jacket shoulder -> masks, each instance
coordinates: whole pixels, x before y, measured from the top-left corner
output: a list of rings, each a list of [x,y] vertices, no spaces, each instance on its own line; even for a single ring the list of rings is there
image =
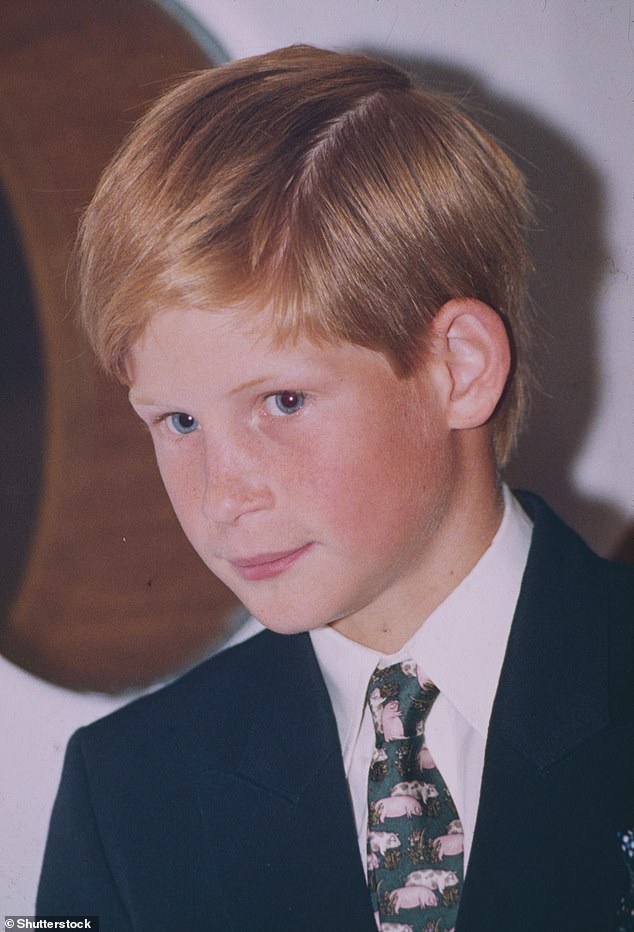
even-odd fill
[[[632,721],[631,683],[634,678],[634,648],[632,614],[632,571],[595,555],[576,532],[559,519],[539,497],[522,492],[516,496],[533,522],[532,539],[490,723],[499,736],[523,753],[529,752],[539,767],[546,767],[594,736]]]
[[[172,681],[116,710],[108,715],[78,730],[71,740],[82,748],[83,754],[105,766],[119,754],[127,761],[131,755],[138,757],[152,755],[154,748],[170,749],[173,754],[196,733],[203,730],[209,733],[232,727],[234,719],[243,717],[241,707],[249,708],[249,695],[260,693],[268,687],[266,672],[275,663],[278,652],[284,653],[283,636],[264,631],[236,645],[220,651]]]
[[[547,561],[551,564],[555,562],[566,571],[566,577],[561,581],[581,585],[585,582],[601,588],[607,587],[606,594],[611,594],[609,608],[626,608],[626,602],[634,593],[634,567],[598,556],[573,529],[564,523],[539,496],[523,491],[514,493],[535,525],[532,557],[541,563]]]

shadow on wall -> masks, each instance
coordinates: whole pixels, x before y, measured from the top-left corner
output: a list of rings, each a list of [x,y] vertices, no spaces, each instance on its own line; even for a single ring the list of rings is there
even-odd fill
[[[524,433],[508,476],[512,485],[537,491],[599,551],[607,549],[601,545],[623,519],[609,502],[584,498],[574,486],[570,471],[595,413],[599,375],[596,348],[599,335],[595,309],[598,291],[608,263],[603,233],[603,194],[598,174],[573,141],[539,115],[490,91],[475,75],[440,60],[400,58],[383,50],[367,49],[368,53],[385,58],[412,72],[424,85],[455,95],[464,102],[469,112],[501,142],[526,176],[536,202],[537,226],[531,237],[531,251],[536,269],[531,291],[535,312],[534,370],[538,385],[534,395],[529,429]]]

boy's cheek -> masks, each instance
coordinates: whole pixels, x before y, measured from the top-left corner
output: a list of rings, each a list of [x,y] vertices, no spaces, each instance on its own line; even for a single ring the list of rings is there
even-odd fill
[[[191,543],[196,546],[194,539],[196,535],[194,517],[197,513],[200,514],[202,492],[198,471],[191,462],[186,461],[182,456],[178,457],[169,451],[165,451],[162,444],[155,443],[155,452],[160,475],[165,489],[180,524]]]

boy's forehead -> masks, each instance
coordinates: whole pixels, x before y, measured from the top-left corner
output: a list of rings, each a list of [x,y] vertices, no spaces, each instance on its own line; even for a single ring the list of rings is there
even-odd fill
[[[327,340],[300,326],[292,328],[285,326],[283,316],[275,313],[271,308],[257,305],[251,307],[235,307],[202,309],[195,307],[177,307],[158,310],[150,315],[138,335],[132,342],[125,356],[132,362],[142,356],[164,357],[176,361],[180,349],[192,352],[204,345],[212,353],[217,346],[256,349],[261,353],[283,357],[306,352],[317,355],[326,347],[353,346],[345,340]]]
[[[256,340],[263,348],[275,342],[275,335],[268,320],[262,315],[249,314],[232,308],[211,308],[204,310],[189,306],[164,308],[150,314],[139,333],[131,343],[125,355],[126,367],[130,386],[137,380],[141,362],[145,370],[149,366],[156,368],[167,365],[175,368],[191,365],[192,358],[203,349],[211,355],[219,344],[224,344],[230,339],[232,343],[248,345]]]
[[[272,314],[249,314],[228,310],[175,309],[158,311],[150,317],[143,331],[133,343],[125,358],[131,399],[137,404],[176,385],[192,389],[202,379],[224,391],[232,392],[256,383],[279,377],[296,381],[321,374],[334,379],[345,380],[355,372],[357,377],[371,369],[393,371],[384,354],[344,341],[321,341],[300,333],[291,337],[281,334],[275,326]],[[302,387],[290,384],[282,387]]]

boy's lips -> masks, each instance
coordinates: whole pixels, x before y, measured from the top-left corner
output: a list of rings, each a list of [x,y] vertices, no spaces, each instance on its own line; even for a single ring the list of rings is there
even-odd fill
[[[295,563],[313,544],[309,543],[295,549],[279,552],[272,552],[259,554],[249,557],[229,560],[230,565],[245,579],[251,581],[271,578],[278,575]]]

